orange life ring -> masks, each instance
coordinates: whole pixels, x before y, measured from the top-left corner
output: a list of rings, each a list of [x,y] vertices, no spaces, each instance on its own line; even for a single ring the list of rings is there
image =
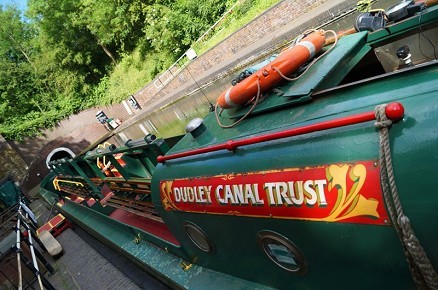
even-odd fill
[[[225,91],[221,94],[217,100],[218,105],[224,109],[229,109],[244,104],[257,95],[258,89],[257,81],[260,85],[260,91],[261,93],[266,91],[277,84],[282,80],[282,76],[274,69],[278,69],[283,75],[287,76],[297,70],[317,53],[321,50],[325,42],[325,35],[323,31],[316,31],[305,37],[294,46],[289,49],[282,52],[276,59],[239,83]]]

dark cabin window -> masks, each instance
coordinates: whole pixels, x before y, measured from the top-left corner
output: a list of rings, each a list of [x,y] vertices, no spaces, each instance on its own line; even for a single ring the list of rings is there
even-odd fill
[[[403,47],[409,47],[410,60],[413,66],[429,62],[437,59],[438,49],[438,24],[433,24],[412,30],[400,35],[384,40],[380,43],[373,45],[373,49],[362,58],[358,63],[344,78],[338,85],[342,85],[388,73],[393,72],[407,68],[405,61],[397,56],[397,51]]]

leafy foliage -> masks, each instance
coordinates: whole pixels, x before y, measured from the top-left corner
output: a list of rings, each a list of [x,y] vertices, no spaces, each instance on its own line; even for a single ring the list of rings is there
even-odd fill
[[[0,90],[0,132],[5,138],[19,140],[36,135],[42,129],[55,125],[62,119],[92,106],[119,102],[142,87],[170,65],[234,4],[235,0],[207,0],[203,1],[191,0],[99,0],[29,0],[25,17],[14,7],[0,8]],[[252,9],[251,2],[278,2],[278,0],[243,0],[245,9]]]

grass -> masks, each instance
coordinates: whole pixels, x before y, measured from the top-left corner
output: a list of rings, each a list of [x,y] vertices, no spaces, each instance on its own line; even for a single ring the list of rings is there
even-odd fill
[[[150,53],[146,56],[143,55],[140,49],[136,49],[131,55],[125,56],[119,64],[115,68],[107,81],[106,88],[106,92],[104,96],[105,100],[100,100],[106,104],[119,102],[125,99],[130,95],[134,94],[142,88],[148,83],[154,79],[156,72],[167,69],[172,63],[171,58],[164,53]]]

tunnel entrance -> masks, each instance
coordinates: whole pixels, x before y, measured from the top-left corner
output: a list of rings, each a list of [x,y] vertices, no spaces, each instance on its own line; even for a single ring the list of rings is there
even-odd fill
[[[46,159],[46,165],[50,170],[49,163],[52,161],[64,158],[72,159],[71,158],[75,157],[75,154],[68,148],[64,147],[60,147],[55,149],[49,153]]]

